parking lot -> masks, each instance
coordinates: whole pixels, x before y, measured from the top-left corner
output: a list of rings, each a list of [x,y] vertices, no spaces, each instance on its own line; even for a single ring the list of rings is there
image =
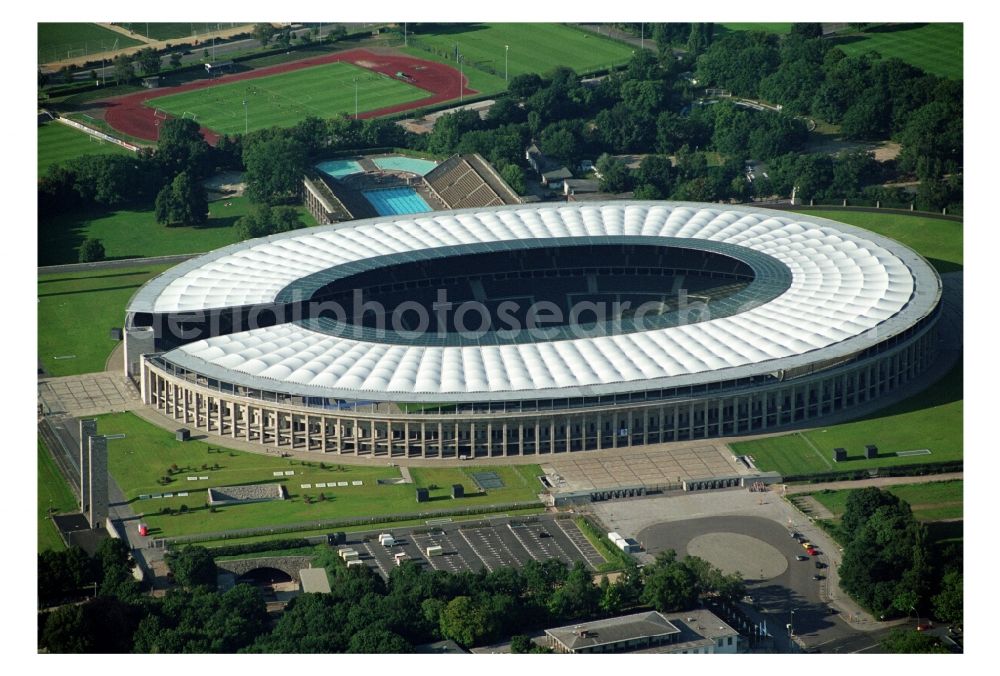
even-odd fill
[[[434,569],[457,573],[464,571],[494,570],[503,566],[523,567],[529,560],[544,561],[557,558],[570,566],[576,561],[583,561],[592,571],[605,561],[572,520],[541,516],[520,520],[501,519],[485,522],[437,524],[428,528],[391,529],[395,543],[388,547],[380,545],[375,533],[349,534],[346,545],[358,551],[360,560],[386,579],[396,564],[396,554],[405,553],[406,559]],[[426,556],[428,547],[441,546],[441,555]]]

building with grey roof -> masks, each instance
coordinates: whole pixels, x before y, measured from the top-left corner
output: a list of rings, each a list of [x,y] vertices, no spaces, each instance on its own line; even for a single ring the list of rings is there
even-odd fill
[[[546,644],[558,653],[615,653],[626,652],[687,653],[736,653],[738,645],[738,633],[710,611],[700,609],[682,613],[667,615],[654,611],[645,612],[565,626],[546,630]]]

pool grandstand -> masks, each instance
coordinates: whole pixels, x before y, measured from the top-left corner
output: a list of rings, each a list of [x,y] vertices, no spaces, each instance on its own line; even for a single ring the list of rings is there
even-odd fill
[[[392,155],[335,159],[318,163],[304,181],[306,206],[321,225],[351,220],[388,215],[401,215],[455,209],[516,205],[523,202],[490,164],[477,154],[455,155],[440,163],[429,160]]]

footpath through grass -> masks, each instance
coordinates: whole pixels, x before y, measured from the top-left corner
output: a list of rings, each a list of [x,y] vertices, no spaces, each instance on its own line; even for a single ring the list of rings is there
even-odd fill
[[[109,339],[109,328],[123,325],[125,305],[134,292],[143,284],[170,266],[158,265],[130,268],[103,270],[85,273],[65,273],[39,276],[38,283],[38,356],[47,373],[57,376],[103,371],[107,358],[118,342]]]
[[[55,513],[74,512],[78,507],[76,499],[51,457],[48,449],[42,438],[37,438],[37,458],[37,511],[38,551],[50,550],[63,550],[65,546],[54,524],[48,517],[49,508]]]
[[[963,515],[963,480],[952,480],[928,483],[888,486],[882,489],[895,495],[909,504],[916,518],[922,521],[934,521],[946,519],[961,519]],[[850,489],[820,491],[809,494],[833,513],[838,523],[846,509],[846,503]]]
[[[848,55],[857,55],[876,50],[883,58],[898,58],[929,73],[953,79],[963,79],[963,26],[959,23],[915,23],[911,24],[888,24],[871,28],[862,33],[842,34],[832,38],[835,44]]]
[[[273,127],[290,127],[309,116],[328,118],[341,114],[354,114],[420,100],[430,96],[428,92],[405,82],[344,62],[335,62],[279,74],[155,98],[144,102],[147,106],[166,111],[178,117],[189,117],[194,113],[199,124],[220,133],[233,134]]]
[[[960,460],[963,455],[963,375],[961,359],[943,378],[923,392],[857,421],[781,436],[729,444],[737,455],[752,455],[759,469],[776,471],[786,476],[919,464],[929,464]],[[849,459],[838,463],[832,461],[832,448],[845,447]],[[879,447],[879,457],[871,460],[864,458],[865,445],[872,443]],[[928,449],[932,454],[898,457],[895,452]]]
[[[535,500],[541,486],[533,477],[542,473],[536,465],[488,469],[500,475],[505,486],[455,500],[450,499],[450,484],[463,483],[470,492],[476,490],[466,468],[433,468],[423,474],[417,469],[412,470],[414,484],[394,484],[401,476],[398,467],[350,465],[335,456],[303,461],[226,449],[198,441],[176,442],[172,434],[128,413],[98,416],[98,428],[102,434],[126,434],[124,439],[109,441],[109,469],[136,512],[141,513],[155,536],[175,536],[249,528],[279,526],[314,521],[485,507],[490,505]],[[283,483],[290,497],[286,500],[219,507],[212,513],[207,507],[207,489],[215,486]],[[415,487],[438,484],[429,504],[418,504],[415,499]],[[169,515],[160,513],[166,507],[179,511],[184,504],[188,509],[187,513]],[[172,497],[141,499],[140,495],[172,495]],[[188,480],[188,476],[208,476],[206,480]],[[170,476],[169,484],[160,483],[163,476]],[[175,464],[179,469],[171,474],[170,469]]]
[[[810,209],[799,212],[805,216],[817,216],[857,226],[891,238],[913,249],[922,255],[941,273],[961,270],[963,266],[963,223],[959,222],[922,216],[842,210],[818,210]]]
[[[38,127],[38,177],[43,176],[51,164],[61,164],[71,159],[85,155],[106,154],[133,155],[132,152],[113,143],[99,141],[94,137],[82,131],[57,122],[48,122]]]

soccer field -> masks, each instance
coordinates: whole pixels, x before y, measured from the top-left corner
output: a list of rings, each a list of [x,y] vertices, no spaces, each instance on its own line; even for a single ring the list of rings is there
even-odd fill
[[[120,49],[141,44],[140,42],[92,23],[39,23],[37,27],[38,43],[37,54],[39,63],[87,55],[116,48]]]
[[[872,28],[862,34],[850,35],[835,38],[835,44],[849,55],[858,55],[874,49],[884,58],[895,57],[933,74],[954,79],[963,79],[963,25],[956,23],[927,23],[923,24],[891,24]]]
[[[411,35],[411,44],[424,49],[429,48],[453,58],[456,46],[463,57],[467,73],[470,66],[490,70],[502,79],[505,74],[505,58],[509,77],[526,73],[545,73],[559,66],[568,66],[578,73],[582,73],[625,63],[630,59],[633,49],[628,45],[591,33],[558,24],[498,24],[426,24]]]
[[[431,93],[406,83],[342,61],[274,75],[150,99],[144,104],[179,117],[194,117],[199,124],[220,133],[239,133],[276,126],[285,127],[291,126],[308,117],[330,118],[342,113],[349,115],[428,98]]]
[[[38,127],[38,177],[42,176],[51,164],[59,164],[76,157],[93,154],[132,154],[131,151],[109,142],[100,142],[86,133],[57,122],[49,122]]]

